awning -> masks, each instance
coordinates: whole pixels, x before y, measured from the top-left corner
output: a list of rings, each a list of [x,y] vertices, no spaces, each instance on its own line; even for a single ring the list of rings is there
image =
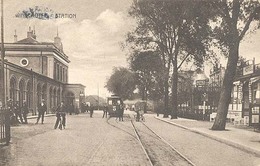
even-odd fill
[[[254,83],[259,81],[260,80],[260,76],[256,77],[254,77],[250,79],[251,83]]]

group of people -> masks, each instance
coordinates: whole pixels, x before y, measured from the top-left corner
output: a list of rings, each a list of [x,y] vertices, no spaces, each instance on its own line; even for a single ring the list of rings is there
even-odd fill
[[[67,113],[66,106],[64,104],[63,100],[60,105],[59,105],[55,111],[56,113],[56,121],[54,127],[54,129],[58,129],[56,128],[59,127],[59,129],[65,129],[66,123],[66,111]],[[37,108],[38,110],[38,115],[37,120],[35,124],[39,124],[38,123],[41,118],[41,122],[43,125],[44,121],[44,117],[46,110],[47,112],[47,107],[44,99],[43,99],[40,104],[39,104]]]
[[[116,106],[119,107],[115,110],[117,110],[115,113],[116,119],[119,119],[119,121],[123,121],[124,107],[121,105]],[[89,111],[90,117],[91,118],[93,118],[94,108],[93,106],[88,106],[88,104],[84,107],[83,112],[84,112],[88,113]],[[108,107],[109,106],[104,106],[103,109],[103,114],[102,118],[107,118],[108,114],[109,114]]]
[[[10,121],[11,125],[26,124],[28,124],[27,118],[29,111],[29,109],[26,101],[23,101],[22,105],[19,104],[19,101],[13,101],[10,99],[7,104],[8,107],[10,111]],[[65,129],[66,121],[66,109],[63,101],[61,103],[56,110],[56,118],[57,116],[56,122],[54,128],[55,129],[59,126],[60,129]],[[47,111],[47,106],[44,99],[42,99],[40,104],[37,107],[38,114],[37,119],[35,124],[38,124],[41,119],[41,124],[45,123],[44,122],[44,116]]]
[[[7,105],[10,111],[10,115],[11,125],[21,124],[25,124],[29,123],[27,121],[27,116],[29,112],[29,107],[28,109],[27,103],[28,102],[24,101],[23,102],[20,106],[19,101],[12,101],[11,99],[9,100],[8,101]]]
[[[87,105],[89,104],[83,103],[82,102],[81,108],[83,113],[85,112],[89,113],[88,112],[90,113],[90,118],[94,117],[93,116],[94,111],[94,107],[92,106]]]
[[[11,122],[12,125],[19,124],[28,124],[27,118],[28,112],[29,114],[29,109],[26,101],[24,101],[21,105],[18,100],[14,102],[11,100],[8,101],[8,106],[10,110],[11,114],[10,118]],[[62,101],[55,111],[56,113],[56,121],[54,127],[54,129],[60,128],[58,129],[65,129],[66,123],[66,114],[68,110],[63,101]],[[42,124],[44,123],[44,118],[45,114],[47,111],[47,106],[44,99],[42,99],[40,104],[37,107],[38,114],[37,119],[35,124],[39,124],[40,119]],[[119,121],[123,121],[124,108],[123,105],[118,105],[115,113],[116,119],[119,119]],[[90,118],[93,118],[94,108],[95,107],[86,105],[84,108],[84,112],[89,112],[90,114]],[[109,112],[108,110],[108,106],[104,106],[103,110],[103,114],[102,118],[107,118]]]

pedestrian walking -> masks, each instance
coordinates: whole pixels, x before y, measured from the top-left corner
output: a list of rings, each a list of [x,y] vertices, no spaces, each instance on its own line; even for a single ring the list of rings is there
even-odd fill
[[[94,111],[94,107],[92,106],[89,107],[90,114],[90,118],[94,117],[93,116]]]
[[[59,125],[59,129],[62,130],[62,128],[65,129],[66,123],[66,108],[63,101],[62,101],[60,105],[58,107],[56,111],[56,122],[54,128],[55,130]]]
[[[89,105],[87,103],[86,107],[86,111],[88,114],[89,110]]]
[[[104,106],[103,113],[103,117],[102,118],[106,117],[107,119],[108,106]]]
[[[42,122],[41,122],[43,125],[44,121],[44,115],[47,110],[47,105],[46,107],[45,101],[46,100],[42,99],[42,102],[39,104],[37,110],[38,108],[38,115],[37,122],[34,124],[38,124],[38,123],[40,119],[40,117]]]
[[[136,112],[136,119],[135,119],[138,123],[140,120],[140,113],[138,108],[135,112]]]
[[[74,107],[72,103],[69,105],[69,115],[73,115],[72,114],[74,111]]]
[[[16,121],[19,123],[23,123],[23,120],[21,112],[21,107],[19,105],[19,101],[18,101],[16,102],[15,103],[14,108],[15,118],[16,116]],[[18,119],[19,116],[20,122]]]
[[[21,109],[22,114],[24,121],[25,124],[28,124],[27,120],[27,116],[29,112],[29,111],[26,101],[24,101],[22,106]]]
[[[123,105],[120,105],[119,110],[119,121],[123,121],[124,108]]]
[[[76,105],[75,111],[75,115],[78,115],[79,113],[79,109]]]
[[[10,124],[13,125],[17,125],[18,123],[16,119],[16,117],[14,111],[14,101],[13,103],[12,99],[9,99],[7,103],[7,106],[9,110],[10,115],[9,113],[10,119]]]

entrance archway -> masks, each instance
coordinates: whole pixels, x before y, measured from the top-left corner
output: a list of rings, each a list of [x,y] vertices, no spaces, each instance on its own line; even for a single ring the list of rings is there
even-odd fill
[[[65,96],[65,104],[67,105],[68,111],[69,112],[71,113],[74,112],[75,104],[75,94],[72,92],[67,92]]]
[[[25,92],[24,94],[25,90],[25,84],[23,78],[21,81],[20,79],[19,86],[19,99],[18,100],[20,108],[21,108],[24,100],[25,98],[25,94],[24,96]]]
[[[10,80],[10,98],[12,101],[16,101],[16,81],[15,77],[12,77]]]

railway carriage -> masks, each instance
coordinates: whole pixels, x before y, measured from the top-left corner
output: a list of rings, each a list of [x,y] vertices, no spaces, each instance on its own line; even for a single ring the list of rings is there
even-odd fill
[[[108,112],[110,117],[114,117],[117,116],[117,115],[123,104],[123,102],[121,98],[119,96],[115,95],[111,95],[111,97],[108,97],[107,100]]]

